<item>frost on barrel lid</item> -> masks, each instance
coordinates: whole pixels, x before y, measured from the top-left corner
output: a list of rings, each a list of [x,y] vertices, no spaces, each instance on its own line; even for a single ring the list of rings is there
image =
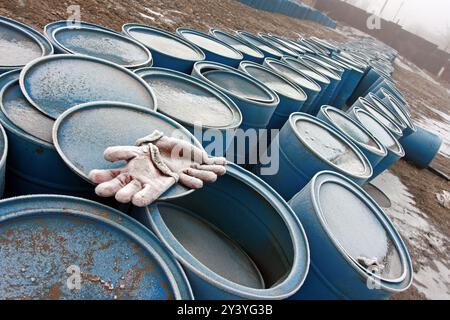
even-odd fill
[[[128,68],[134,68],[146,66],[151,63],[152,59],[150,52],[146,47],[134,40],[112,31],[103,30],[86,26],[69,26],[60,27],[52,32],[51,36],[60,48],[64,49],[67,53],[80,54],[91,56],[107,60]]]
[[[373,152],[381,155],[386,154],[386,151],[379,141],[377,140],[341,111],[332,107],[328,107],[323,109],[326,114],[333,123],[342,131],[349,136],[355,141]]]
[[[296,114],[291,117],[291,124],[294,128],[298,138],[313,152],[319,157],[330,163],[344,172],[353,176],[364,177],[370,177],[372,173],[371,167],[367,159],[354,147],[348,143],[345,139],[323,123],[312,119],[301,114]]]
[[[19,80],[14,80],[9,82],[0,93],[0,106],[3,113],[10,122],[28,134],[34,137],[42,140],[48,143],[52,144],[52,129],[54,122],[54,120],[48,117],[32,106],[23,95],[19,84]]]
[[[122,28],[125,33],[143,44],[151,50],[154,50],[164,54],[186,60],[197,61],[204,59],[204,54],[195,47],[194,47],[183,39],[166,31],[156,28],[152,28],[144,25],[134,24],[125,24]]]
[[[55,119],[66,110],[78,104],[95,101],[115,101],[136,104],[152,110],[156,109],[156,102],[151,88],[140,78],[130,71],[116,64],[100,59],[79,55],[54,55],[35,60],[23,69],[20,76],[20,84],[23,94],[32,105],[51,118]]]
[[[262,66],[254,63],[242,62],[241,66],[245,71],[253,77],[257,79],[281,96],[287,97],[293,100],[301,101],[305,101],[307,97],[303,90],[287,80],[281,76]]]
[[[255,82],[251,81],[237,73],[226,70],[211,70],[203,73],[204,77],[232,94],[246,99],[263,103],[271,103],[274,101],[274,97],[263,87]]]
[[[332,174],[325,173],[319,177],[314,190],[319,213],[329,234],[345,254],[369,273],[375,272],[377,276],[386,281],[399,283],[404,280],[410,272],[408,262],[407,254],[399,236],[382,211],[363,191],[341,178],[325,179]]]
[[[158,111],[167,115],[181,122],[192,126],[197,123],[203,127],[216,128],[237,128],[243,119],[238,108],[223,94],[213,87],[197,79],[179,72],[161,68],[145,68],[135,71],[154,89],[158,105]]]
[[[192,293],[184,272],[171,255],[150,231],[123,213],[97,203],[78,198],[59,196],[38,195],[7,199],[0,202],[0,215],[2,219],[0,225],[1,241],[0,262],[2,266],[0,270],[0,296],[4,299],[89,299],[155,299],[159,300],[182,299],[192,299]],[[80,288],[76,288],[76,278],[70,278],[70,273],[81,276]]]
[[[155,130],[159,130],[169,137],[174,133],[177,138],[186,140],[201,148],[200,144],[188,131],[175,121],[161,114],[139,106],[115,102],[95,102],[80,105],[70,109],[61,116],[55,123],[53,130],[53,140],[59,154],[71,169],[85,180],[90,181],[88,177],[90,171],[94,169],[110,169],[122,167],[125,163],[121,162],[111,163],[105,160],[103,155],[106,148],[114,146],[130,146],[135,145],[137,139],[147,136]],[[169,198],[192,192],[178,183],[164,194],[162,198]]]

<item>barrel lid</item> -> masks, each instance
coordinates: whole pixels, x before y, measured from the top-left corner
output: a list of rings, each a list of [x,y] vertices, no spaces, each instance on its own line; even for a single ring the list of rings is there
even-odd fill
[[[306,101],[307,97],[306,93],[299,87],[290,81],[276,73],[265,67],[258,64],[251,62],[245,61],[240,63],[240,68],[253,77],[257,79],[263,83],[268,87],[273,90],[278,94],[285,97],[295,100],[300,101]]]
[[[180,72],[162,68],[142,68],[134,72],[140,76],[154,89],[158,105],[158,111],[180,122],[193,126],[197,124],[207,128],[238,128],[242,121],[242,114],[235,104],[226,96],[212,86],[198,79]]]
[[[352,141],[370,151],[379,155],[384,156],[387,154],[387,151],[383,144],[379,141],[369,132],[361,125],[357,122],[352,119],[342,111],[334,107],[328,106],[322,106],[321,110],[328,119],[347,136],[351,138]]]
[[[387,94],[387,98],[393,110],[400,118],[403,123],[414,131],[416,131],[416,128],[414,124],[411,119],[400,105],[400,104],[396,98],[392,95],[389,93],[385,93]],[[375,96],[375,97],[379,98],[376,96]]]
[[[345,177],[335,172],[325,171],[316,175],[313,179],[313,199],[315,208],[322,225],[330,238],[343,255],[347,256],[355,267],[360,270],[364,270],[366,274],[383,280],[383,285],[389,286],[404,283],[409,286],[412,279],[412,267],[408,252],[400,236],[387,216],[369,195],[353,182]],[[361,259],[375,259],[383,268],[378,273],[374,273],[361,263]]]
[[[3,267],[0,271],[3,280],[0,284],[0,295],[7,299],[176,299],[193,299],[192,292],[184,272],[174,258],[151,232],[133,219],[118,211],[100,204],[82,199],[62,196],[37,195],[2,200],[0,207],[0,228],[2,235],[2,249],[0,253]],[[71,290],[67,285],[67,281],[74,272],[80,272],[81,286],[79,290]],[[11,286],[12,280],[16,285]]]
[[[36,38],[42,45],[44,49],[44,55],[50,55],[54,53],[54,49],[52,44],[47,37],[46,37],[38,31],[28,25],[25,24],[15,20],[2,16],[0,16],[0,21],[5,21],[10,23],[17,27],[22,29],[24,30]]]
[[[359,73],[364,73],[364,70],[367,68],[363,64],[355,60],[345,56],[339,54],[335,54],[332,58],[342,63],[345,63],[355,71]]]
[[[198,48],[179,36],[168,31],[157,28],[139,24],[129,23],[131,24],[124,24],[122,27],[123,32],[132,38],[138,41],[150,49],[163,54],[185,60],[194,61],[200,61],[205,59],[205,54]]]
[[[264,64],[277,72],[288,79],[297,84],[301,87],[317,92],[321,92],[321,87],[316,82],[305,75],[297,71],[297,70],[286,64],[274,59],[266,58]]]
[[[51,36],[61,49],[68,53],[85,55],[99,58],[107,60],[127,68],[136,68],[146,66],[152,63],[152,57],[150,51],[144,46],[138,42],[122,35],[118,33],[90,27],[86,26],[63,26],[56,29],[52,32]]]
[[[248,32],[242,31],[237,31],[237,33],[241,38],[255,46],[259,49],[264,52],[266,52],[274,56],[281,58],[283,55],[280,51],[274,48],[261,38]]]
[[[57,119],[53,128],[53,141],[58,152],[64,161],[74,172],[87,181],[91,182],[88,176],[90,171],[94,169],[110,169],[122,167],[126,163],[122,162],[110,163],[104,159],[103,154],[107,147],[118,146],[131,146],[135,145],[136,140],[151,134],[154,130],[158,130],[169,136],[174,135],[178,138],[190,141],[198,147],[202,148],[201,144],[182,126],[168,117],[156,112],[139,106],[116,102],[95,102],[79,105],[68,110]],[[177,184],[164,193],[160,199],[175,198],[192,192],[192,190]]]
[[[178,28],[176,32],[192,43],[196,45],[201,48],[219,55],[227,57],[234,59],[239,60],[243,59],[243,55],[232,47],[214,37],[204,33],[186,28]]]
[[[402,130],[392,121],[386,116],[380,112],[368,101],[364,98],[360,97],[359,100],[363,106],[365,110],[369,112],[371,114],[379,121],[391,131],[395,133],[396,135],[401,137],[403,134],[402,135]]]
[[[79,55],[69,55],[65,54],[44,57],[33,61],[22,70],[20,77],[20,84],[23,94],[32,105],[51,118],[55,119],[66,110],[78,104],[95,101],[116,101],[136,104],[152,109],[156,109],[156,102],[152,89],[139,77],[127,69],[105,60]]]
[[[32,106],[23,95],[20,88],[19,79],[12,81],[2,88],[0,95],[0,106],[3,113],[13,124],[28,134],[29,134],[48,143],[52,144],[52,131],[54,120],[48,117]]]
[[[299,55],[298,53],[292,50],[281,43],[275,40],[271,37],[268,35],[264,33],[258,33],[259,38],[260,37],[272,46],[283,53],[291,56],[296,57]]]
[[[330,69],[324,66],[321,63],[311,59],[308,59],[308,57],[302,57],[298,58],[300,59],[309,65],[316,71],[324,75],[328,78],[336,81],[340,81],[341,77],[336,73]]]
[[[297,59],[294,59],[290,57],[283,57],[283,59],[282,60],[299,71],[300,71],[319,83],[330,84],[330,79],[321,73],[317,71],[311,66],[304,62]]]
[[[353,111],[355,115],[361,124],[381,142],[387,149],[403,158],[404,155],[404,151],[402,147],[396,138],[388,130],[379,119],[369,112],[359,108],[355,108]]]
[[[33,35],[20,27],[8,21],[0,19],[0,69],[5,68],[9,68],[22,67],[31,61],[45,55],[45,49],[41,42]]]
[[[392,111],[390,109],[382,100],[371,92],[369,92],[369,96],[371,101],[372,106],[378,110],[381,113],[393,122],[400,128],[406,128],[406,124],[399,118],[399,115],[397,115]]]
[[[338,170],[354,177],[369,178],[372,174],[372,168],[366,157],[362,154],[356,146],[342,135],[324,122],[316,118],[300,112],[291,114],[289,121],[291,126],[297,137],[306,147],[318,157],[327,162]]]
[[[247,55],[254,57],[263,59],[264,55],[258,48],[247,42],[245,42],[241,39],[222,30],[213,28],[209,30],[211,34],[220,40],[226,43],[235,49]]]
[[[261,289],[257,289],[238,284],[223,277],[214,272],[204,264],[193,256],[172,234],[162,218],[159,208],[170,206],[168,202],[157,201],[148,207],[148,216],[157,236],[164,241],[173,254],[183,266],[198,277],[228,293],[249,299],[282,299],[287,298],[299,289],[303,283],[308,271],[309,265],[309,248],[304,230],[291,208],[282,197],[257,176],[233,163],[228,163],[226,175],[218,179],[228,179],[234,183],[242,184],[246,188],[250,189],[259,202],[271,207],[285,222],[290,237],[293,244],[293,256],[298,258],[293,259],[292,266],[286,276],[269,288]]]
[[[304,54],[307,52],[305,47],[304,47],[293,41],[289,39],[285,38],[275,35],[271,34],[270,36],[274,39],[282,44],[286,47],[290,48],[290,49],[295,51],[299,53],[300,54]]]
[[[327,56],[322,55],[318,55],[313,58],[315,58],[319,61],[326,67],[334,71],[339,72],[345,71],[348,70],[352,70],[353,68],[346,63],[344,62],[338,61],[334,59]]]
[[[325,48],[332,51],[337,51],[340,49],[328,41],[315,37],[311,37],[310,40]]]

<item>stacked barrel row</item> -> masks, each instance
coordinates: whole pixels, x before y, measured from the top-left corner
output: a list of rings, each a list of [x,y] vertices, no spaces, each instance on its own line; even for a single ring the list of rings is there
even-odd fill
[[[4,298],[36,297],[48,298],[56,286],[60,297],[75,299],[193,299],[381,299],[409,288],[413,275],[409,254],[398,233],[384,212],[361,187],[403,157],[402,136],[413,136],[415,127],[410,118],[409,106],[390,78],[395,52],[364,42],[341,44],[316,38],[288,39],[280,35],[239,31],[232,33],[213,28],[207,33],[181,27],[174,33],[142,24],[125,24],[121,33],[90,23],[52,22],[45,27],[45,36],[27,26],[3,17],[0,27],[22,40],[20,48],[12,41],[9,50],[17,60],[0,63],[0,121],[4,129],[0,138],[0,168],[6,171],[5,195],[9,197],[0,204],[1,230],[8,237],[1,258],[6,267],[0,272],[0,279],[21,279],[12,287],[0,280],[0,295]],[[104,148],[117,145],[131,145],[156,129],[189,141],[213,155],[227,155],[227,151],[234,149],[232,160],[244,166],[228,163],[228,172],[215,183],[194,192],[178,184],[171,188],[157,202],[146,208],[121,206],[113,200],[107,202],[95,196],[88,174],[91,169],[118,168],[103,159]],[[261,132],[270,128],[269,149],[280,156],[269,168],[261,151],[262,140],[258,135],[239,148],[238,132]],[[66,268],[80,268],[84,275],[82,289],[73,290],[66,285]],[[30,244],[41,238],[39,248]],[[41,271],[55,264],[51,273]],[[22,52],[24,43],[28,46],[27,56]],[[25,244],[18,249],[15,245],[18,241]]]
[[[295,18],[303,20],[307,20],[315,22],[323,25],[330,28],[336,28],[337,24],[334,20],[329,17],[324,13],[312,7],[302,3],[301,1],[293,0],[240,0],[240,2],[257,9],[281,14]]]

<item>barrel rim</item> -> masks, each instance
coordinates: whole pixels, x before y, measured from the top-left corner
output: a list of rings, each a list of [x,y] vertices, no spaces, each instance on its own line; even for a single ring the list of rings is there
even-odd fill
[[[297,73],[315,87],[315,91],[314,88],[308,88],[308,89],[317,93],[319,93],[322,91],[322,87],[316,82],[317,81],[302,73],[301,71],[297,70],[290,65],[282,61],[271,58],[266,58],[264,61],[264,65],[266,65],[273,69],[272,65],[275,64],[281,65],[281,66],[286,68],[293,72]],[[278,70],[277,73],[279,73]]]
[[[322,71],[316,70],[315,71],[325,76],[330,79],[334,80],[337,82],[341,81],[342,79],[342,77],[333,70],[325,66],[319,62],[315,61],[309,57],[307,56],[303,56],[305,57],[300,57],[299,60],[305,61],[305,63],[309,65],[313,68],[316,69],[315,65],[319,66],[327,71],[330,75],[323,73]],[[331,77],[332,75],[332,79]]]
[[[93,185],[94,184],[85,173],[76,167],[73,163],[65,154],[58,140],[58,136],[59,130],[66,118],[78,112],[84,112],[82,111],[98,108],[102,108],[114,106],[145,113],[161,118],[171,124],[175,128],[183,133],[188,137],[191,138],[192,143],[197,147],[203,150],[203,147],[196,137],[180,124],[174,120],[156,111],[147,109],[147,108],[137,105],[114,101],[97,101],[93,102],[90,102],[77,105],[65,111],[55,122],[53,129],[52,136],[56,150],[64,162],[73,172],[86,181]],[[164,197],[160,197],[159,200],[174,199],[187,195],[195,191],[193,188],[174,196]]]
[[[310,192],[313,206],[318,218],[322,228],[326,232],[329,239],[338,250],[339,252],[358,274],[365,278],[374,277],[382,281],[379,284],[386,290],[393,293],[401,292],[408,289],[412,284],[414,276],[410,254],[405,244],[392,221],[378,204],[371,198],[369,194],[354,182],[343,175],[337,172],[327,170],[317,173],[311,180],[312,187]],[[402,267],[403,271],[401,276],[396,279],[386,279],[369,273],[367,269],[361,266],[354,258],[350,256],[340,243],[336,240],[328,226],[320,205],[320,189],[322,185],[331,182],[338,184],[351,192],[367,205],[368,204],[371,211],[375,213],[378,221],[383,220],[383,226],[386,231],[390,231],[389,236],[394,243],[402,261]],[[408,282],[400,288],[396,288],[401,285],[406,281]],[[328,176],[334,179],[326,179]],[[387,225],[390,230],[386,230]]]
[[[35,59],[41,58],[46,56],[45,53],[45,48],[41,41],[33,34],[29,31],[19,26],[12,22],[5,20],[0,17],[0,25],[5,25],[14,30],[22,34],[31,39],[34,43],[38,45],[41,51],[40,55],[41,56]],[[18,65],[0,65],[0,70],[9,70],[17,68],[22,68],[33,60],[29,60],[26,64]]]
[[[170,76],[188,83],[192,84],[205,90],[211,93],[216,97],[220,99],[223,103],[233,114],[237,114],[238,120],[231,124],[226,126],[207,126],[203,125],[200,127],[207,129],[215,129],[219,130],[230,129],[236,129],[242,124],[243,118],[241,111],[231,99],[216,88],[203,80],[171,69],[155,67],[143,67],[133,71],[138,75],[145,80],[145,76],[159,75],[157,74],[163,75]],[[189,126],[195,126],[195,123],[191,123],[183,120],[175,116],[169,115],[162,110],[158,110],[158,112],[162,113],[169,117],[174,119],[182,124],[185,124]]]
[[[369,117],[384,129],[393,140],[397,149],[398,150],[396,150],[391,147],[387,147],[386,145],[387,150],[390,151],[401,158],[405,157],[405,152],[402,146],[399,141],[385,125],[371,114],[371,113],[361,108],[357,107],[351,111],[360,122],[358,113],[362,113]]]
[[[70,59],[88,61],[93,62],[107,66],[118,70],[126,74],[136,81],[142,85],[150,96],[153,104],[153,110],[157,110],[157,100],[152,88],[141,78],[131,71],[121,66],[109,61],[102,59],[84,55],[72,54],[57,54],[59,55],[45,56],[34,60],[23,68],[20,74],[20,86],[23,94],[30,104],[31,104],[40,111],[52,118],[55,118],[47,113],[43,108],[38,105],[28,93],[26,84],[25,79],[32,68],[37,68],[41,65],[53,60],[63,60]]]
[[[247,53],[243,53],[243,54],[251,56],[255,58],[257,58],[264,59],[265,57],[264,53],[258,48],[252,44],[244,41],[244,40],[236,36],[221,29],[217,28],[209,28],[209,33],[215,37],[217,37],[215,33],[219,33],[224,35],[248,47],[260,55],[258,56]]]
[[[151,52],[145,46],[134,39],[123,35],[114,31],[109,31],[82,25],[77,27],[71,26],[63,26],[59,27],[52,31],[51,36],[60,48],[64,49],[66,53],[75,54],[80,54],[68,48],[57,39],[57,34],[63,32],[71,31],[76,30],[81,31],[86,30],[92,32],[97,32],[101,34],[106,34],[124,41],[129,42],[143,50],[147,56],[147,59],[143,62],[129,65],[125,65],[119,64],[121,66],[129,69],[143,67],[152,64],[153,60]]]
[[[413,131],[414,132],[418,131],[417,130],[416,126],[409,115],[407,113],[404,108],[400,106],[400,103],[396,97],[395,97],[391,94],[387,92],[386,93],[387,97],[390,103],[392,104],[396,107],[395,109],[402,113],[404,117],[407,121],[406,123],[407,127]],[[405,122],[403,119],[401,120],[404,122]]]
[[[47,37],[36,30],[32,27],[26,24],[10,18],[4,16],[0,16],[0,20],[7,21],[18,26],[19,27],[24,29],[35,36],[37,39],[38,37],[40,41],[45,42],[45,44],[50,50],[44,55],[52,55],[54,52],[54,48],[51,42]]]
[[[1,154],[0,152],[0,169],[3,168],[4,168],[6,161],[9,147],[8,143],[8,139],[6,133],[6,132],[1,123],[0,124],[0,129],[1,139],[3,139],[3,149]]]
[[[367,148],[366,145],[358,141],[352,137],[343,130],[340,131],[344,132],[342,133],[352,140],[355,144],[360,145],[366,149],[380,156],[385,157],[387,154],[387,150],[385,146],[371,133],[363,126],[359,123],[353,119],[349,117],[346,113],[339,109],[335,107],[327,105],[323,105],[320,109],[323,113],[325,117],[332,121],[331,117],[329,115],[329,111],[334,112],[345,118],[345,119],[353,124],[357,127],[362,131],[376,143],[378,148],[377,150]]]
[[[301,46],[295,42],[288,38],[285,38],[275,34],[271,33],[267,33],[272,39],[278,43],[280,43],[284,46],[289,48],[297,53],[297,56],[305,54],[307,51]]]
[[[64,211],[69,210],[75,211],[104,220],[106,220],[118,225],[145,243],[151,248],[152,255],[156,257],[158,262],[162,267],[168,279],[171,283],[174,295],[177,300],[182,299],[194,299],[191,286],[184,271],[176,259],[172,257],[169,252],[163,256],[152,247],[157,246],[159,250],[165,253],[166,249],[162,245],[157,237],[148,229],[136,220],[125,214],[115,209],[91,200],[70,196],[38,194],[40,195],[31,195],[19,196],[0,200],[4,207],[8,208],[8,204],[12,204],[17,203],[17,206],[24,208],[21,210],[8,213],[18,215],[22,212],[34,211],[28,207],[35,203],[41,206],[43,201],[45,208],[39,208],[39,210],[43,209],[50,210],[58,210],[56,205],[62,201],[65,203],[69,202],[73,202],[75,206],[82,204],[82,206],[96,208],[112,213],[118,217],[117,221],[108,217],[103,217],[96,214],[87,212],[81,208],[63,208]],[[130,228],[121,224],[123,220],[144,234],[146,240],[136,233]],[[6,212],[1,212],[0,217],[4,216]],[[54,201],[55,207],[51,207]],[[183,291],[186,296],[183,298]]]
[[[233,97],[242,101],[249,102],[256,105],[269,108],[276,108],[280,102],[280,98],[274,91],[258,80],[250,76],[243,72],[223,64],[215,62],[207,61],[199,61],[194,64],[193,70],[197,75],[201,76],[201,80],[205,81],[215,87],[219,90],[223,91],[227,96]],[[251,82],[264,91],[270,96],[270,100],[266,101],[255,100],[249,99],[240,95],[235,94],[228,90],[221,87],[205,77],[204,76],[202,70],[208,67],[212,69],[207,71],[219,71],[231,73],[243,78],[247,81]]]
[[[269,202],[289,231],[292,245],[294,253],[294,257],[289,275],[285,277],[283,281],[272,287],[267,289],[256,289],[237,284],[218,275],[201,264],[182,246],[181,247],[187,254],[185,258],[174,249],[172,245],[177,245],[178,241],[169,241],[158,227],[160,222],[155,220],[155,214],[153,210],[157,210],[158,201],[146,208],[147,215],[150,219],[153,226],[158,237],[180,262],[184,266],[203,280],[229,293],[234,294],[249,299],[285,299],[295,294],[301,287],[305,281],[310,267],[310,249],[305,231],[300,221],[293,210],[281,196],[271,187],[265,182],[255,175],[233,163],[227,162],[227,174],[233,178],[244,184],[263,197],[265,201]],[[216,274],[220,281],[208,276],[211,274]],[[298,269],[304,270],[302,275],[298,275]],[[295,285],[292,284],[293,279],[297,279]],[[288,293],[278,293],[283,289]],[[201,271],[195,266],[200,266]]]
[[[8,119],[6,115],[4,115],[10,124],[0,117],[0,122],[4,127],[5,130],[10,131],[16,135],[26,140],[36,144],[42,147],[53,151],[55,149],[54,145],[47,142],[31,135],[18,127]],[[0,77],[7,75],[12,75],[10,74],[18,73],[17,79],[13,79],[3,84],[3,86],[0,86],[0,104],[4,103],[3,102],[3,98],[4,92],[9,85],[15,81],[19,80],[21,69],[16,69],[0,75]],[[0,112],[2,112],[1,109],[0,107]]]
[[[278,50],[279,49],[274,48],[263,39],[249,32],[242,30],[237,30],[236,33],[243,41],[249,42],[245,37],[252,39],[270,47],[270,48],[274,50],[275,54],[267,51],[257,46],[258,49],[263,52],[267,52],[268,54],[277,56],[279,58],[283,57],[283,53]],[[252,45],[256,46],[255,44],[251,43]]]
[[[298,59],[297,59],[290,57],[286,57],[286,56],[281,59],[281,61],[286,63],[289,66],[297,71],[297,72],[310,78],[316,82],[318,82],[322,83],[327,86],[331,84],[331,81],[327,76],[316,70],[309,64]],[[297,68],[292,64],[290,63],[298,64],[312,72],[320,78],[321,78],[320,82],[316,77],[315,79],[308,75],[303,72],[305,71],[300,70]]]
[[[176,29],[176,33],[190,42],[187,38],[184,37],[184,33],[190,33],[207,38],[208,39],[217,42],[227,48],[236,53],[236,56],[234,57],[227,55],[220,54],[216,52],[210,50],[206,50],[207,51],[213,52],[214,54],[219,55],[228,59],[231,59],[236,61],[240,61],[244,58],[243,54],[226,43],[209,34],[189,28],[181,27],[180,27]],[[195,45],[199,47],[203,50],[205,49],[196,44]]]
[[[357,145],[350,140],[344,135],[334,128],[323,121],[315,117],[305,113],[300,112],[296,112],[291,114],[288,120],[292,130],[295,134],[297,138],[313,155],[329,165],[340,173],[344,172],[345,174],[354,178],[361,179],[369,179],[373,174],[373,169],[368,159],[357,146]],[[298,132],[296,126],[296,122],[302,119],[315,124],[321,127],[336,137],[343,141],[343,143],[347,144],[358,158],[359,161],[363,164],[364,168],[364,172],[360,174],[356,174],[343,169],[330,161],[326,159],[319,154],[307,144],[303,138]]]
[[[295,89],[299,94],[303,96],[303,99],[294,99],[291,97],[285,95],[273,89],[272,89],[277,95],[282,96],[288,99],[301,102],[305,102],[308,98],[307,94],[306,94],[302,88],[288,79],[282,75],[277,73],[270,69],[262,65],[249,61],[242,61],[240,64],[239,68],[245,72],[246,73],[253,77],[254,76],[247,71],[247,67],[249,67],[262,70],[270,74],[279,79],[283,82],[289,85]]]
[[[206,59],[206,56],[202,49],[178,35],[170,32],[166,30],[160,28],[148,26],[144,24],[134,23],[127,23],[122,25],[122,32],[131,38],[140,43],[151,51],[152,50],[158,52],[159,54],[184,61],[192,61],[190,62],[202,61]],[[136,39],[130,34],[130,30],[135,29],[135,28],[147,30],[151,31],[154,33],[161,34],[181,43],[189,47],[199,55],[198,59],[194,59],[182,58],[171,55],[166,52],[157,49],[153,47],[148,46],[140,42]]]
[[[389,113],[388,114],[384,111],[377,105],[373,103],[368,99],[364,97],[361,97],[357,100],[362,101],[363,101],[363,105],[369,104],[369,106],[376,110],[388,119],[398,127],[403,134],[403,130],[407,128],[407,125],[392,112],[385,102],[384,102],[377,96],[371,92],[369,92],[368,95],[370,98],[374,100],[385,108],[386,108]]]
[[[285,55],[296,57],[300,56],[299,55],[298,53],[289,48],[277,41],[272,38],[269,34],[262,32],[258,32],[257,35],[258,36],[271,45],[271,47],[274,47],[273,43],[277,44],[276,49]]]

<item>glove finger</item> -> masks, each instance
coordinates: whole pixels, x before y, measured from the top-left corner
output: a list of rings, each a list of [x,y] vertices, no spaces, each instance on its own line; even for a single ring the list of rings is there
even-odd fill
[[[219,165],[223,166],[227,164],[227,162],[226,158],[222,157],[208,157],[207,155],[207,157],[203,159],[203,163],[204,163],[208,165]]]
[[[128,203],[132,201],[133,196],[141,190],[142,190],[142,186],[140,182],[135,180],[132,180],[131,182],[121,189],[115,194],[115,198],[118,202],[123,203]]]
[[[104,152],[104,159],[110,162],[114,162],[118,161],[123,160],[127,161],[133,158],[137,155],[139,151],[139,147],[133,146],[114,146],[116,147],[111,147],[107,148]]]
[[[121,174],[112,180],[99,184],[95,189],[96,194],[102,197],[110,197],[114,195],[129,182],[129,178],[126,174]]]
[[[135,194],[132,198],[132,202],[135,206],[140,207],[144,207],[149,205],[156,200],[167,190],[173,185],[175,184],[175,179],[171,177],[162,177],[158,179],[160,183],[154,184],[146,184],[143,189]]]
[[[203,187],[203,181],[197,178],[190,176],[185,173],[181,173],[179,176],[179,183],[180,183],[185,186],[192,189],[199,189]]]
[[[193,164],[192,166],[193,168],[201,170],[214,172],[216,175],[221,176],[225,174],[226,173],[226,169],[224,166],[218,165],[207,165]]]
[[[206,171],[192,168],[189,168],[184,171],[186,174],[199,179],[205,182],[212,183],[216,181],[217,180],[217,176],[214,172],[210,171]]]
[[[112,180],[120,174],[120,169],[110,169],[108,170],[94,170],[90,171],[89,175],[89,179],[93,182],[97,184],[98,184]]]

